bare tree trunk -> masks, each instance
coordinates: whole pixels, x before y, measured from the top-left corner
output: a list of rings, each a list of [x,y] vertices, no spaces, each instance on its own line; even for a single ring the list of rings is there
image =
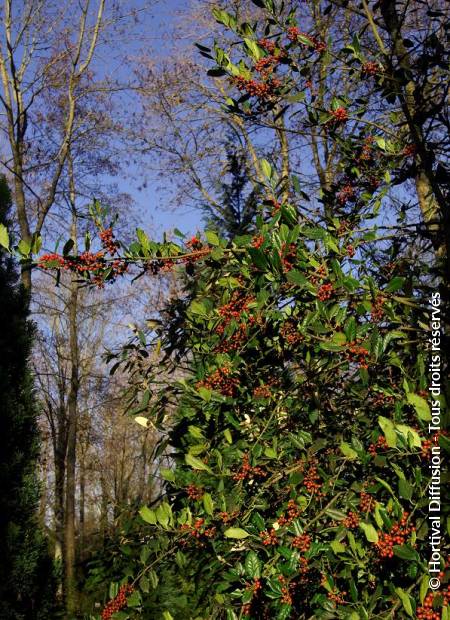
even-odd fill
[[[79,488],[79,540],[80,558],[84,548],[85,528],[85,506],[86,484],[86,472],[85,453],[83,449],[81,456],[80,465]]]
[[[105,478],[102,473],[100,477],[101,491],[101,502],[100,523],[100,527],[102,539],[104,544],[106,537],[108,526],[108,496]]]
[[[58,431],[58,435],[54,459],[55,474],[54,493],[55,493],[54,504],[55,534],[55,560],[61,560],[63,556],[64,536],[64,515],[65,511],[64,506],[64,497],[65,463],[66,449],[65,438],[61,437],[62,433],[61,427]]]
[[[398,84],[400,103],[410,134],[410,138],[417,149],[416,164],[416,172],[414,178],[419,206],[437,257],[442,260],[442,270],[446,284],[450,279],[450,238],[447,231],[450,220],[450,211],[445,197],[435,175],[432,162],[433,158],[423,131],[423,120],[418,119],[417,110],[417,102],[416,83],[411,79],[404,84]],[[380,10],[386,31],[391,41],[394,55],[400,68],[404,70],[406,74],[411,74],[412,62],[410,53],[404,43],[401,30],[403,22],[397,11],[397,1],[380,2]],[[384,55],[388,56],[366,1],[364,0],[363,4],[368,20],[381,51]],[[448,298],[447,286],[443,287],[444,296]]]
[[[70,388],[68,396],[67,445],[66,474],[65,546],[65,587],[66,609],[69,615],[73,615],[77,606],[77,594],[75,569],[76,559],[75,519],[76,473],[77,412],[77,406],[79,386],[79,358],[77,320],[78,306],[78,285],[73,279],[70,284],[69,313],[69,341],[71,368]],[[76,247],[77,233],[77,221],[74,206],[75,199],[73,185],[71,191],[71,199],[73,210],[72,230],[71,235]]]

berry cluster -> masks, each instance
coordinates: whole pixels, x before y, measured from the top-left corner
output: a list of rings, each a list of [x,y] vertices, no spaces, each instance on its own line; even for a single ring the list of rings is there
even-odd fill
[[[277,538],[275,529],[271,528],[269,531],[265,530],[260,532],[259,535],[261,538],[264,546],[278,545],[278,538]]]
[[[358,527],[360,519],[358,514],[356,512],[350,511],[349,511],[345,519],[343,520],[342,524],[348,529],[354,529]]]
[[[323,496],[321,489],[322,484],[319,482],[320,478],[315,464],[312,464],[306,473],[303,480],[303,485],[307,491],[313,495],[314,494],[318,496]]]
[[[114,237],[113,233],[112,228],[108,228],[103,230],[98,234],[101,240],[103,248],[112,256],[116,254],[119,246],[118,242],[114,241]]]
[[[377,440],[376,444],[370,444],[368,451],[371,456],[374,457],[378,454],[378,450],[385,450],[389,447],[385,438],[383,435],[380,435]]]
[[[281,575],[278,576],[278,581],[280,582],[281,586],[281,599],[280,599],[283,604],[291,605],[292,603],[292,597],[290,591],[290,585],[292,584],[288,584],[285,577]]]
[[[360,494],[359,509],[360,507],[361,512],[365,513],[372,512],[375,506],[375,501],[373,497],[369,494],[364,491],[363,490]]]
[[[257,235],[259,236],[254,236],[252,240],[252,247],[256,249],[258,249],[262,246],[264,242],[264,237],[261,235]]]
[[[364,347],[358,345],[356,341],[352,341],[347,345],[346,358],[349,362],[357,362],[361,368],[368,368],[367,358],[369,355],[369,351]]]
[[[261,399],[266,398],[266,399],[270,398],[272,394],[271,391],[270,387],[268,384],[264,384],[256,387],[253,390],[253,396],[258,399]]]
[[[383,307],[386,300],[383,296],[379,295],[375,299],[372,304],[371,317],[372,322],[379,322],[382,318],[384,314],[384,310]]]
[[[374,407],[380,407],[393,404],[394,400],[395,400],[394,396],[391,395],[387,395],[380,392],[377,392],[373,398],[372,403]]]
[[[231,397],[235,395],[236,389],[239,383],[238,379],[230,376],[232,371],[229,366],[225,366],[218,369],[205,379],[196,383],[197,390],[200,386],[201,387],[221,393],[222,395]]]
[[[339,123],[340,124],[345,123],[348,119],[348,112],[346,108],[342,107],[339,107],[334,110],[329,110],[329,113],[332,117],[331,121],[332,121],[337,124]]]
[[[277,519],[280,526],[288,525],[295,519],[299,516],[301,511],[299,507],[294,500],[288,500],[287,512],[287,516],[283,512]]]
[[[297,249],[296,244],[292,243],[287,246],[287,244],[283,243],[279,253],[284,271],[286,272],[291,270],[294,266],[296,261],[297,255]]]
[[[127,584],[121,586],[117,595],[107,603],[101,614],[101,620],[110,620],[114,614],[122,609],[127,606],[127,595],[132,593],[134,589],[132,586]]]
[[[338,236],[341,236],[345,234],[350,230],[351,230],[351,223],[347,220],[344,219],[340,221],[337,231]]]
[[[258,72],[260,72],[263,78],[267,79],[279,63],[281,59],[286,56],[286,52],[282,49],[276,50],[275,45],[273,49],[269,54],[269,55],[259,59],[254,65],[254,69]]]
[[[417,151],[417,147],[413,144],[409,144],[405,146],[402,152],[402,154],[406,157],[410,157],[415,155]]]
[[[201,500],[204,494],[204,490],[201,488],[193,484],[189,484],[186,490],[189,498],[189,499],[194,500]]]
[[[296,344],[304,339],[304,336],[298,331],[296,326],[293,321],[287,320],[282,325],[280,329],[280,334],[285,341],[290,345]]]
[[[219,517],[225,524],[237,518],[239,511],[234,511],[231,513],[229,513],[225,511],[219,513]]]
[[[233,479],[236,481],[241,481],[249,478],[260,477],[266,477],[267,473],[264,469],[258,466],[252,467],[249,462],[249,454],[244,454],[242,458],[242,464],[240,470],[233,475]]]
[[[353,245],[349,244],[346,248],[347,255],[351,258],[355,255],[356,251]]]
[[[66,259],[62,256],[56,253],[48,253],[50,254],[45,254],[40,257],[38,263],[38,267],[43,269],[47,269],[62,268],[67,269]]]
[[[325,301],[331,298],[333,290],[333,285],[330,283],[325,283],[327,284],[322,284],[319,288],[317,292],[317,297],[319,301]]]
[[[218,309],[218,313],[223,319],[221,324],[216,331],[222,335],[225,326],[229,324],[233,320],[240,320],[243,313],[248,312],[249,304],[253,302],[255,298],[251,296],[243,296],[241,292],[235,290],[229,303],[223,305]],[[249,322],[253,322],[254,318],[250,317]]]
[[[364,162],[366,163],[371,161],[373,157],[373,144],[374,140],[373,136],[367,136],[364,141],[358,160],[360,162]]]
[[[248,312],[248,305],[254,301],[254,297],[244,296],[240,292],[235,291],[230,302],[224,305],[217,310],[223,321],[216,327],[215,331],[219,336],[223,336],[226,326],[233,321],[241,321],[238,326],[236,331],[223,342],[218,345],[215,350],[218,352],[228,352],[238,350],[245,342],[247,338],[247,324],[242,319],[242,314]],[[248,316],[248,323],[253,324],[256,320],[254,316]]]
[[[228,353],[234,351],[238,351],[244,345],[247,340],[247,326],[245,323],[241,323],[236,331],[224,341],[219,343],[214,349],[215,352],[222,353]],[[216,329],[218,329],[222,326],[220,326]]]
[[[337,194],[338,201],[342,205],[354,199],[356,194],[355,187],[350,184],[351,183],[346,183],[340,190]]]
[[[327,593],[327,595],[328,599],[335,603],[337,605],[343,605],[345,604],[344,595],[345,597],[348,593],[344,591],[340,592],[336,589],[338,588],[333,588],[333,590],[332,591]]]
[[[441,620],[441,613],[435,609],[439,606],[448,607],[450,603],[450,585],[448,585],[446,590],[442,592],[431,592],[427,594],[423,602],[422,606],[419,606],[416,611],[416,616],[418,620]]]
[[[378,541],[376,544],[380,559],[392,558],[394,554],[394,550],[393,549],[394,545],[403,545],[408,537],[416,528],[407,525],[408,513],[404,512],[399,522],[393,524],[389,533],[378,532]]]
[[[291,544],[291,546],[297,549],[302,552],[307,552],[309,549],[311,545],[311,536],[307,534],[303,534],[294,538]]]
[[[264,50],[270,54],[274,54],[276,47],[276,43],[266,38],[261,38],[263,39],[258,40],[258,45],[264,49]]]
[[[281,203],[276,200],[276,199],[272,197],[273,198],[268,198],[264,201],[269,204],[271,207],[270,213],[272,217],[276,215],[277,213],[281,208]]]
[[[421,447],[421,455],[423,458],[430,459],[431,457],[431,453],[432,447],[438,445],[440,435],[441,436],[448,436],[449,432],[445,430],[442,430],[437,433],[433,435],[431,439],[422,440]]]
[[[198,541],[203,537],[210,538],[214,537],[216,531],[216,527],[206,528],[204,527],[205,521],[203,518],[197,518],[192,526],[188,524],[181,525],[180,530],[187,533]]]
[[[241,76],[233,77],[233,82],[240,91],[245,91],[249,96],[253,96],[262,101],[269,101],[275,96],[282,85],[282,82],[276,78],[270,78],[269,80],[261,82],[253,79],[247,79]]]
[[[309,45],[300,39],[302,38],[307,39],[316,52],[321,53],[325,52],[327,48],[326,43],[313,36],[300,31],[298,27],[291,26],[287,30],[287,36],[290,41],[294,43],[299,43],[303,45]]]
[[[260,579],[255,578],[252,582],[247,582],[246,585],[246,590],[250,590],[252,593],[252,595],[255,595],[262,587],[260,580]]]
[[[383,69],[383,68],[378,62],[374,61],[369,61],[365,63],[364,63],[362,67],[362,74],[366,76],[374,76],[381,73]]]
[[[203,246],[202,242],[200,238],[194,235],[191,239],[186,242],[185,243],[186,247],[187,247],[194,251],[199,250],[203,248]]]

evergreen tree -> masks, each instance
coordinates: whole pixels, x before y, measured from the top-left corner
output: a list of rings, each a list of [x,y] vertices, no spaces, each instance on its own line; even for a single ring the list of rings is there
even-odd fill
[[[202,206],[206,214],[204,220],[207,228],[212,228],[230,239],[237,235],[246,234],[251,230],[256,213],[257,199],[256,191],[249,187],[249,178],[245,155],[237,149],[233,144],[229,143],[227,147],[227,163],[224,173],[228,179],[219,183],[219,191],[221,195],[220,207],[207,205]]]
[[[47,619],[51,617],[53,604],[53,570],[46,539],[38,523],[37,508],[39,497],[39,488],[36,472],[39,444],[36,407],[28,361],[33,338],[33,326],[28,317],[28,301],[26,293],[18,282],[18,274],[13,261],[5,252],[0,251],[0,395],[0,494],[2,501],[0,516],[0,616],[3,620],[22,620]],[[11,202],[10,194],[5,178],[0,177],[0,223],[6,224]]]

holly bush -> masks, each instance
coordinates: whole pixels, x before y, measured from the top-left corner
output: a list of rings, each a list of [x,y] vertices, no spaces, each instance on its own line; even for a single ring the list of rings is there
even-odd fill
[[[172,426],[168,436],[174,467],[161,471],[167,482],[167,498],[155,509],[141,508],[142,534],[149,538],[136,562],[135,592],[125,618],[155,614],[159,571],[177,573],[192,618],[329,618],[420,617],[428,586],[428,553],[427,490],[432,442],[427,439],[430,410],[427,400],[426,365],[420,283],[411,276],[388,275],[396,266],[370,264],[347,251],[376,241],[337,222],[329,228],[299,224],[296,210],[287,203],[257,216],[254,235],[235,238],[230,243],[207,232],[209,254],[187,279],[187,296],[168,307],[164,333],[135,348],[129,364],[136,382],[148,385],[136,414],[147,410],[149,419],[162,429]],[[150,348],[158,347],[161,361],[155,366],[143,363]],[[170,376],[174,367],[184,367],[184,376]],[[448,450],[448,441],[443,435],[434,439]],[[168,602],[166,612],[181,618]],[[169,380],[160,381],[166,364]],[[445,594],[434,605],[447,604]]]
[[[334,98],[326,109],[316,110],[312,98],[305,104],[305,118],[328,133],[337,148],[336,183],[314,199],[325,208],[308,217],[301,203],[310,197],[271,162],[259,160],[263,196],[251,234],[221,240],[212,229],[186,242],[155,244],[142,232],[129,248],[114,243],[109,229],[101,234],[105,249],[91,259],[53,255],[41,259],[40,265],[72,269],[99,282],[117,277],[136,261],[153,273],[176,268],[184,282],[183,295],[171,302],[148,330],[127,346],[117,364],[129,373],[140,423],[154,424],[163,434],[158,453],[169,451],[171,467],[159,471],[165,480],[164,495],[158,505],[142,507],[138,519],[140,536],[123,535],[123,580],[113,586],[101,618],[290,619],[448,618],[449,590],[429,591],[430,535],[437,526],[427,515],[431,452],[450,449],[445,433],[429,435],[427,326],[429,321],[429,299],[436,280],[418,252],[412,262],[400,254],[394,238],[376,231],[380,209],[388,210],[391,178],[412,153],[381,135],[352,127],[347,101]],[[268,114],[304,99],[291,75],[298,72],[298,62],[314,62],[313,54],[327,54],[327,45],[316,36],[302,34],[290,18],[284,25],[271,17],[259,38],[254,27],[238,24],[234,17],[217,9],[216,19],[231,28],[242,44],[233,45],[236,61],[216,46],[214,76],[233,81],[238,96],[225,102],[227,112],[263,122]],[[441,561],[441,582],[447,583],[447,565]],[[378,66],[366,65],[366,73],[378,76]],[[203,54],[212,57],[210,48],[200,46]]]

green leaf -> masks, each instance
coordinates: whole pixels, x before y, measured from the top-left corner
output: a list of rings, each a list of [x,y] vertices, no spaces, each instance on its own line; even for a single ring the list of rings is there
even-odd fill
[[[412,600],[408,594],[401,588],[397,586],[396,591],[398,595],[406,612],[410,617],[414,617],[412,605]]]
[[[215,232],[207,230],[205,232],[205,236],[209,244],[213,246],[219,246],[220,242],[218,235]]]
[[[229,528],[224,532],[224,536],[228,538],[237,539],[244,539],[248,537],[249,533],[244,530],[240,528]]]
[[[424,575],[421,580],[419,598],[421,604],[424,604],[423,603],[428,592],[429,586],[429,575]]]
[[[261,51],[259,47],[256,43],[256,42],[250,39],[246,38],[244,38],[244,42],[247,49],[252,57],[253,58],[257,61],[261,58]]]
[[[396,424],[395,427],[397,432],[405,438],[409,446],[416,447],[420,448],[422,443],[419,435],[417,431],[410,427],[406,425],[400,424]]]
[[[194,456],[189,453],[185,455],[185,463],[194,469],[206,471],[211,472],[210,468],[201,460]]]
[[[168,481],[173,482],[175,481],[175,471],[169,468],[161,468],[160,471],[161,475],[164,479]]]
[[[305,286],[310,286],[310,284],[306,277],[299,271],[297,270],[290,270],[287,274],[286,276],[288,281],[298,285],[302,287]]]
[[[390,281],[384,290],[387,293],[394,292],[402,288],[405,281],[405,278],[398,276],[396,276]]]
[[[208,493],[204,493],[203,498],[203,504],[204,508],[207,513],[207,514],[212,515],[214,510],[214,504],[211,495]]]
[[[343,441],[340,445],[340,449],[341,451],[344,455],[345,456],[350,459],[354,459],[358,457],[358,455],[356,451],[352,448],[351,448],[349,444]]]
[[[430,408],[426,400],[417,394],[412,393],[408,393],[406,396],[409,404],[413,406],[416,412],[418,417],[422,420],[427,421],[431,420],[431,415]]]
[[[393,549],[394,555],[402,559],[410,561],[419,561],[419,556],[417,552],[413,548],[408,545],[394,545]]]
[[[174,619],[170,612],[166,610],[163,613],[163,620],[174,620]]]
[[[342,553],[346,552],[346,547],[340,542],[336,540],[335,540],[330,543],[330,546],[335,554]]]
[[[277,454],[275,450],[271,447],[266,447],[264,450],[264,452],[265,456],[271,459],[275,459],[277,458]]]
[[[378,534],[373,525],[369,523],[362,522],[358,525],[364,532],[367,540],[370,542],[374,543],[378,543],[379,537],[378,539]]]
[[[157,587],[159,582],[159,578],[155,571],[153,569],[149,571],[148,576],[153,589],[157,589],[155,588]]]
[[[260,162],[261,168],[263,173],[267,178],[271,179],[273,174],[273,170],[271,165],[270,164],[266,159],[261,159]]]
[[[0,223],[0,246],[1,246],[9,251],[10,243],[8,231],[5,225]]]
[[[139,513],[142,519],[146,522],[150,524],[155,525],[157,522],[156,514],[155,511],[154,511],[149,508],[145,506],[143,506],[139,511]]]
[[[142,592],[147,593],[148,593],[150,588],[149,589],[150,584],[149,579],[144,575],[140,578],[139,583],[139,587]]]
[[[168,504],[164,502],[164,503],[160,504],[156,510],[156,516],[158,521],[164,528],[168,527],[171,515],[171,509]]]
[[[189,425],[188,427],[188,431],[190,435],[196,439],[203,439],[205,438],[201,429],[198,427],[194,425]]]
[[[150,241],[147,235],[142,229],[138,228],[135,230],[140,244],[144,250],[148,252],[150,249]]]
[[[189,311],[193,314],[197,314],[201,316],[206,316],[206,308],[203,303],[200,302],[196,300],[192,301],[189,307]]]
[[[245,563],[244,563],[246,574],[250,579],[256,579],[260,578],[261,572],[261,562],[257,555],[254,551],[250,551],[247,555],[245,559]]]
[[[20,254],[24,257],[28,257],[31,251],[31,247],[29,243],[24,240],[21,240],[18,245],[18,250]]]
[[[395,447],[397,444],[397,437],[394,425],[392,421],[380,415],[378,418],[379,427],[380,426],[386,439],[387,443],[389,447]]]
[[[141,597],[139,591],[140,590],[134,590],[127,598],[127,607],[134,608],[134,607],[138,607],[141,603]]]
[[[411,500],[413,492],[413,487],[408,481],[403,479],[399,479],[398,487],[399,489],[399,496],[404,499]]]
[[[332,518],[333,520],[338,521],[344,520],[346,518],[346,514],[344,512],[340,511],[331,508],[325,510],[325,514],[326,514]]]

